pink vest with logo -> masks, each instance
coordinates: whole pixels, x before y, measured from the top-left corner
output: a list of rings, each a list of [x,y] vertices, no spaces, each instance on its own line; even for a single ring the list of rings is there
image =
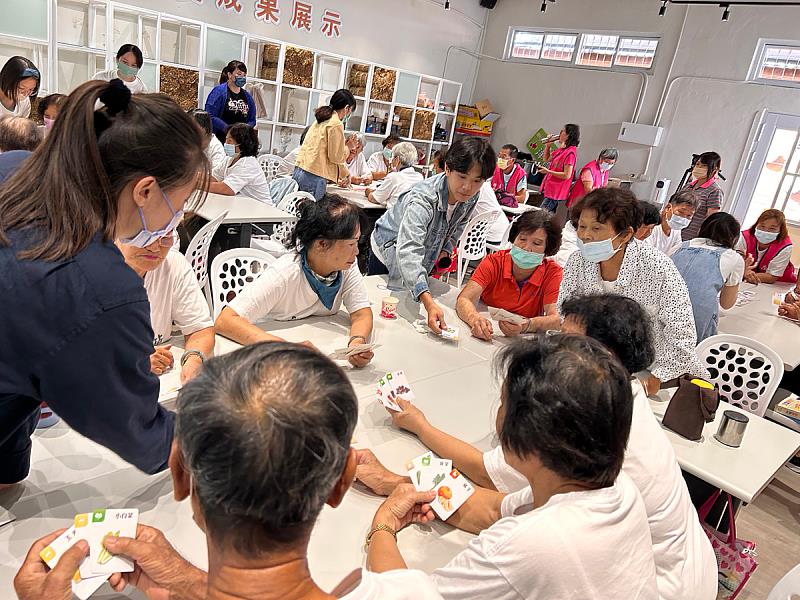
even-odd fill
[[[584,166],[579,173],[579,178],[575,181],[570,193],[567,206],[570,207],[580,198],[586,194],[584,187],[580,179],[580,175],[587,169],[591,172],[593,183],[593,189],[606,187],[609,175],[609,171],[602,171],[599,166],[596,159]]]
[[[769,244],[760,262],[756,266],[756,272],[761,273],[766,272],[770,262],[779,252],[788,246],[793,245],[791,240],[788,236],[783,241],[779,242],[777,240]],[[745,241],[748,255],[752,256],[755,261],[758,255],[757,240],[754,234],[749,230],[742,230],[742,235]],[[793,283],[797,283],[797,278],[794,265],[790,261],[787,266],[782,276],[777,280],[778,282]]]
[[[564,179],[557,178],[548,173],[544,178],[541,188],[542,194],[547,198],[555,200],[567,200],[572,182],[572,178]],[[555,171],[564,172],[566,165],[573,165],[573,175],[577,157],[577,149],[574,145],[570,147],[559,149],[552,154],[549,169]]]
[[[491,186],[494,191],[502,191],[515,196],[517,192],[517,188],[519,181],[526,178],[525,172],[519,164],[515,164],[511,173],[507,186],[505,183],[503,171],[498,167],[496,167],[491,181]]]

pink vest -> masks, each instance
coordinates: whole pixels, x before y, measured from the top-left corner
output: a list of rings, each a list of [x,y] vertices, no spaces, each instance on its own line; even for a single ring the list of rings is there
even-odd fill
[[[602,171],[599,166],[597,160],[593,160],[582,168],[577,179],[574,184],[570,193],[567,206],[571,207],[577,200],[585,195],[584,185],[579,178],[586,169],[590,170],[593,182],[592,189],[596,189],[606,187],[609,175],[609,171]]]
[[[770,262],[779,252],[788,246],[793,245],[791,240],[788,236],[781,242],[776,241],[769,244],[761,260],[756,266],[756,272],[761,273],[766,272]],[[742,235],[745,241],[748,254],[755,260],[758,257],[757,240],[752,232],[748,229],[742,231]],[[794,265],[790,261],[781,277],[777,280],[778,282],[793,283],[797,283],[797,278]]]
[[[507,187],[505,183],[503,171],[498,167],[496,167],[491,181],[491,186],[494,191],[503,191],[509,194],[516,196],[518,184],[520,180],[525,179],[526,175],[525,172],[520,165],[515,163],[514,168],[510,176]]]
[[[556,200],[565,200],[568,198],[572,179],[561,179],[554,177],[548,173],[543,180],[541,190],[545,198]],[[563,172],[568,164],[575,166],[577,158],[577,150],[575,146],[559,149],[552,154],[549,169],[555,171]]]

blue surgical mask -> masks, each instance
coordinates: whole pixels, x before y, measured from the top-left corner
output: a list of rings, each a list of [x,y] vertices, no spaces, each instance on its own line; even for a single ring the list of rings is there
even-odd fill
[[[671,230],[680,231],[686,228],[690,224],[691,220],[674,213],[667,223]]]
[[[235,156],[236,152],[236,145],[234,144],[225,143],[223,147],[224,151],[227,156],[231,157]]]
[[[768,244],[776,240],[778,236],[778,232],[770,232],[760,229],[756,228],[754,235],[758,241],[763,244]]]
[[[120,61],[117,64],[117,68],[120,74],[125,77],[133,77],[137,75],[139,71],[139,68],[130,66]]]
[[[234,83],[236,86],[241,88],[245,86],[246,82],[246,77],[244,76],[238,76],[234,78]]]
[[[175,211],[166,195],[161,191],[162,197],[172,213],[172,218],[168,224],[160,230],[150,231],[147,226],[142,208],[138,208],[142,225],[142,230],[132,238],[125,238],[119,239],[121,243],[139,248],[145,248],[151,245],[156,241],[174,230],[184,215],[184,210]]]
[[[620,234],[612,238],[600,241],[584,243],[580,238],[577,238],[577,245],[584,259],[590,262],[597,263],[603,262],[613,257],[620,248],[614,249],[613,244],[613,240],[617,238]]]
[[[515,265],[522,269],[528,270],[533,269],[540,265],[543,262],[544,254],[535,252],[527,251],[515,245],[512,245],[510,252],[511,259]]]
[[[383,156],[384,157],[386,161],[391,161],[393,156],[393,152],[392,149],[386,148],[384,148],[382,152]]]

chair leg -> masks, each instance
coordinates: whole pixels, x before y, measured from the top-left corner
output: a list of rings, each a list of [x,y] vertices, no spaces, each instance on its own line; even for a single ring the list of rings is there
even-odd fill
[[[457,287],[460,289],[462,285],[465,273],[465,269],[464,266],[465,262],[459,254],[458,260],[457,273]]]

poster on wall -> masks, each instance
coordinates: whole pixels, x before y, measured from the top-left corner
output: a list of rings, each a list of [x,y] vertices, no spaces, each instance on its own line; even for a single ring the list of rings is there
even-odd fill
[[[321,11],[316,10],[312,2],[308,0],[209,0],[214,2],[217,8],[224,12],[239,14],[243,12],[245,3],[251,3],[253,7],[252,14],[254,19],[272,25],[279,25],[281,21],[282,7],[291,9],[290,24],[293,29],[309,33],[318,30],[325,37],[332,39],[341,37],[343,22],[341,12],[327,7]],[[197,4],[202,4],[204,0],[191,0]],[[315,29],[315,15],[319,15]]]

